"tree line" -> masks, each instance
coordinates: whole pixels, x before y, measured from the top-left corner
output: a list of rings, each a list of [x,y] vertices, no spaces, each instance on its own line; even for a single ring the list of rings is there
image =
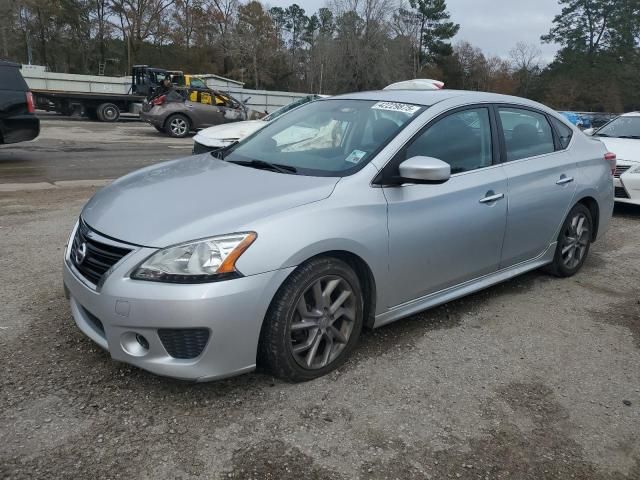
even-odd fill
[[[0,0],[0,57],[24,63],[45,65],[52,71],[89,74],[125,75],[133,64],[145,64],[193,73],[214,73],[245,82],[248,88],[299,91],[331,94],[380,88],[392,82],[412,78],[436,78],[444,81],[447,87],[515,94],[539,100],[561,109],[621,111],[640,107],[640,0],[559,0],[562,9],[540,41],[557,44],[560,49],[552,62],[544,66],[538,46],[513,40],[513,48],[507,58],[489,56],[467,42],[451,43],[460,28],[447,11],[446,0],[329,0],[328,5],[312,13],[295,4],[268,9],[258,0]]]

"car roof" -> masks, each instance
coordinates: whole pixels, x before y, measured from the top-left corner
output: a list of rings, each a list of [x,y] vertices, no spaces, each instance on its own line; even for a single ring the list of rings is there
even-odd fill
[[[490,102],[515,104],[534,107],[549,112],[557,113],[544,105],[524,98],[513,96],[492,93],[472,91],[442,89],[444,90],[386,90],[362,92],[345,94],[333,97],[330,99],[343,99],[385,101],[408,103],[417,105],[430,106],[443,101],[456,98],[460,99],[461,103],[467,104],[476,102],[481,103]]]

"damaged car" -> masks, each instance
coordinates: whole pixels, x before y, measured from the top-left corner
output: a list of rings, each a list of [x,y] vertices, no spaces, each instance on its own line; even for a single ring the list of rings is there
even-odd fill
[[[144,103],[140,115],[141,120],[153,125],[158,131],[176,138],[186,137],[190,132],[216,125],[233,122],[247,120],[248,114],[247,107],[241,102],[229,95],[215,90],[195,90],[185,91],[176,89],[157,96]]]

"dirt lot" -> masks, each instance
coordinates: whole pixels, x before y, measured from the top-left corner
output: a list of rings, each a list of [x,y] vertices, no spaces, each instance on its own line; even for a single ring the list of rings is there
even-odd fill
[[[0,376],[0,478],[106,478],[377,479],[640,479],[640,208],[617,208],[610,232],[595,245],[582,273],[572,279],[560,280],[535,272],[483,292],[364,335],[356,355],[337,372],[308,384],[286,384],[260,372],[215,383],[193,384],[164,379],[113,361],[75,327],[62,291],[61,274],[62,252],[71,226],[93,189],[74,186],[0,193],[0,349],[3,364]]]

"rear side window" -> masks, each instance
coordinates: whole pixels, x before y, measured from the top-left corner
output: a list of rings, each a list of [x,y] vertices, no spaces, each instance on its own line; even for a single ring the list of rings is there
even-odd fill
[[[8,90],[27,91],[28,88],[18,68],[10,66],[0,66],[0,90]]]
[[[561,121],[557,119],[552,117],[551,121],[555,128],[559,137],[560,143],[560,149],[566,149],[571,141],[573,134],[573,130],[566,125]]]
[[[530,110],[514,108],[510,108],[500,107],[498,111],[504,134],[507,158],[507,162],[554,152],[555,150],[551,126],[547,120],[545,115]]]
[[[442,160],[450,165],[452,174],[470,171],[492,165],[492,153],[491,130],[488,108],[476,108],[453,113],[439,120],[422,133],[418,135],[406,150],[406,159],[416,156],[425,156],[432,157]]]

